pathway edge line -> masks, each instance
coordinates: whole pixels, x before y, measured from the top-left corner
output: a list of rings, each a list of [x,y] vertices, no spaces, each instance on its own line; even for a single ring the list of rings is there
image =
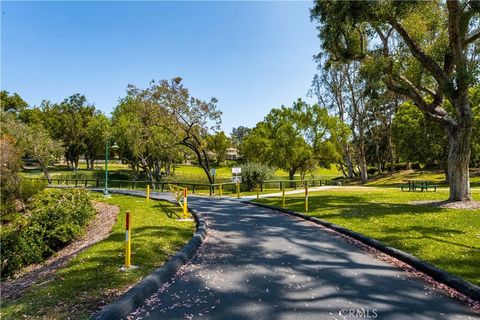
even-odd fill
[[[266,208],[298,217],[310,221],[351,237],[363,243],[402,261],[431,277],[435,280],[448,286],[476,301],[480,301],[480,287],[453,275],[426,262],[421,260],[415,256],[398,249],[388,246],[377,240],[351,230],[318,218],[309,216],[304,214],[279,207],[276,207],[260,203],[249,201],[241,201],[244,203]]]
[[[179,251],[162,266],[158,268],[149,275],[136,284],[126,292],[121,295],[113,302],[107,305],[90,317],[91,320],[113,320],[124,319],[139,307],[144,304],[145,300],[157,291],[161,286],[169,281],[178,271],[185,264],[192,258],[206,237],[208,227],[202,215],[198,212],[189,208],[189,210],[196,222],[196,231],[187,244],[182,247]],[[110,190],[110,193],[114,193],[142,197],[146,196],[136,193],[129,194],[127,190]],[[163,199],[157,199],[171,202],[177,204],[176,202]],[[151,195],[151,199],[156,199],[155,195]]]

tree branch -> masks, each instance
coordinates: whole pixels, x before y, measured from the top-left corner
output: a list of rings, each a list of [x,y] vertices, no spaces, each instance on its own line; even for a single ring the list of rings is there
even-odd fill
[[[389,22],[391,26],[395,29],[405,42],[409,48],[412,54],[431,74],[440,85],[440,86],[444,87],[448,84],[448,79],[442,69],[432,58],[425,54],[421,48],[416,44],[402,25],[395,20],[391,19]]]

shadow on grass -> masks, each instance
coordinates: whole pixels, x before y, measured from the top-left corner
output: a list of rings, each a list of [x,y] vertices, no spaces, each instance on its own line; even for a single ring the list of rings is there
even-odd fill
[[[278,319],[283,318],[328,319],[339,313],[341,308],[378,308],[379,319],[410,319],[417,318],[434,319],[443,314],[445,318],[473,314],[454,301],[440,294],[426,294],[425,283],[408,275],[389,265],[370,257],[356,247],[304,221],[266,209],[236,203],[195,197],[190,204],[208,215],[212,234],[186,269],[157,295],[150,298],[153,303],[145,305],[145,310],[135,316],[153,319],[181,319],[193,314],[214,319]]]
[[[103,241],[93,245],[87,250],[69,262],[67,266],[32,287],[18,300],[3,301],[5,307],[13,306],[23,314],[57,319],[71,317],[78,319],[86,318],[104,305],[114,301],[123,290],[130,284],[136,282],[162,265],[193,235],[191,230],[175,226],[141,226],[132,229],[132,264],[139,268],[123,272],[119,270],[124,264],[124,253],[125,233],[118,231],[113,233]],[[18,313],[12,314],[2,314],[2,319],[16,319],[20,317]]]

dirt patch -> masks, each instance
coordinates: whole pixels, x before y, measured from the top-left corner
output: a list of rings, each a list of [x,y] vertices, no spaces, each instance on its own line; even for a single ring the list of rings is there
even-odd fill
[[[456,202],[442,201],[413,201],[409,203],[415,205],[422,205],[434,207],[438,208],[451,209],[452,209],[475,210],[480,209],[480,201],[460,201]]]
[[[2,299],[9,300],[17,298],[27,289],[34,284],[41,280],[45,282],[48,282],[56,270],[66,265],[70,259],[74,258],[79,253],[93,244],[106,238],[110,233],[119,213],[119,207],[110,205],[100,202],[95,202],[94,206],[97,212],[95,219],[88,226],[84,236],[80,238],[61,250],[41,264],[34,264],[27,267],[18,273],[14,279],[2,283],[1,290]]]

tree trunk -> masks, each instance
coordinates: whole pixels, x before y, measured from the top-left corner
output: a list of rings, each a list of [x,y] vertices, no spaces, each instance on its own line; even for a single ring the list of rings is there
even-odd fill
[[[390,125],[388,126],[387,135],[387,139],[388,147],[387,145],[389,155],[390,165],[390,172],[393,174],[395,171],[395,160],[393,148],[392,137]]]
[[[296,172],[296,170],[294,169],[290,169],[289,172],[290,187],[293,188],[295,187],[295,183],[291,180],[294,180],[294,176]]]
[[[381,174],[382,172],[382,164],[380,156],[380,146],[378,142],[377,142],[375,146],[375,150],[377,162],[377,166],[378,174]]]
[[[348,178],[348,176],[346,172],[345,173],[345,169],[343,164],[340,160],[338,163],[338,167],[339,166],[341,170],[343,175],[344,175],[345,178]]]
[[[364,138],[362,134],[360,134],[359,138],[358,149],[358,153],[359,165],[361,180],[362,184],[368,182],[368,178],[367,165],[365,154],[365,147]]]
[[[349,146],[348,145],[344,147],[344,158],[347,168],[348,172],[348,176],[347,177],[351,179],[354,177],[353,166],[351,159],[349,150]]]
[[[447,133],[449,140],[448,169],[448,179],[450,187],[450,194],[449,201],[466,201],[472,199],[471,194],[469,176],[469,165],[471,149],[470,148],[470,143],[472,130],[472,126],[468,125],[461,127],[457,126],[453,128],[447,128]],[[466,121],[462,122],[465,124]]]

